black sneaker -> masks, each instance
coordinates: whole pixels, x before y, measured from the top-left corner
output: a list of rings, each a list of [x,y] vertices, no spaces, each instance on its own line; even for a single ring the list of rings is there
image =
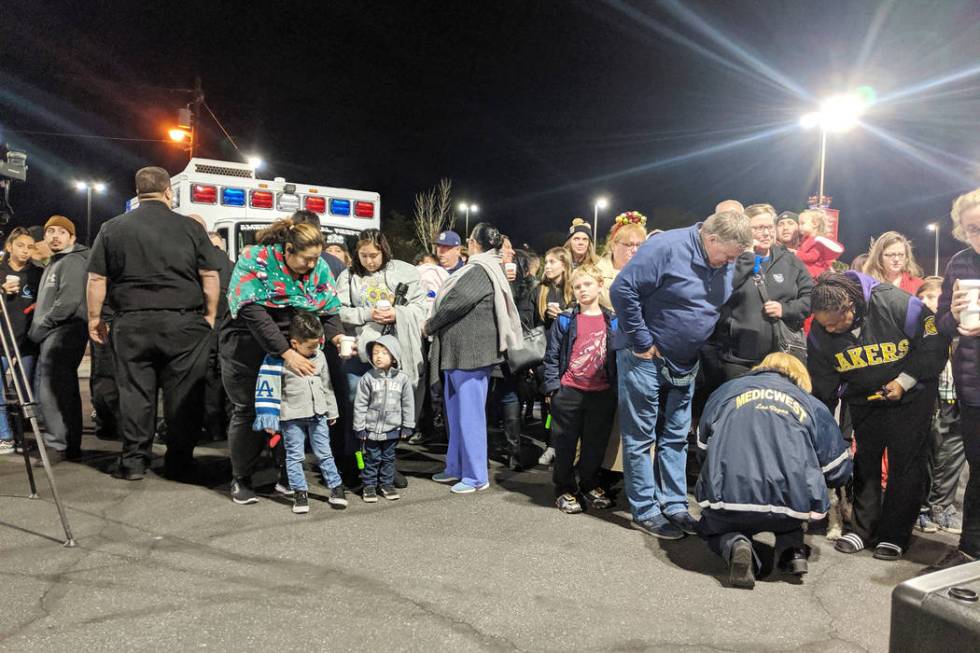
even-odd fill
[[[730,581],[733,587],[748,589],[753,589],[755,583],[753,553],[752,546],[750,542],[743,540],[738,540],[733,546],[731,551],[729,564],[730,570]]]
[[[230,492],[233,502],[239,505],[244,505],[253,504],[258,502],[258,497],[252,488],[249,480],[244,478],[234,478],[231,484]]]
[[[806,574],[808,570],[808,553],[805,547],[798,549],[794,548],[785,550],[780,557],[778,564],[779,569],[787,573],[798,576],[802,576]]]
[[[297,490],[293,497],[293,503],[292,512],[298,514],[305,514],[309,512],[309,504],[307,491]]]
[[[378,501],[376,489],[374,486],[365,486],[362,491],[362,498],[364,502],[370,503],[374,503]]]
[[[686,511],[666,516],[668,520],[687,535],[697,535],[697,521],[691,516],[689,512]]]
[[[678,540],[685,537],[685,533],[668,520],[664,519],[652,520],[637,521],[633,520],[630,525],[634,528],[654,537],[667,540]]]
[[[977,559],[965,553],[959,549],[955,548],[948,551],[943,557],[933,564],[921,571],[919,575],[935,572],[976,561]]]
[[[400,499],[400,495],[395,487],[391,486],[386,486],[381,488],[379,494],[387,500],[396,500]]]
[[[343,485],[340,485],[331,489],[329,498],[328,499],[328,503],[332,506],[341,509],[348,507],[348,502],[346,498],[345,491]]]
[[[406,478],[403,473],[396,471],[394,475],[394,482],[393,484],[395,488],[399,488],[403,489],[408,486],[407,476]]]
[[[607,509],[613,506],[614,502],[609,498],[601,487],[597,487],[584,494],[584,498],[591,507],[595,509]]]

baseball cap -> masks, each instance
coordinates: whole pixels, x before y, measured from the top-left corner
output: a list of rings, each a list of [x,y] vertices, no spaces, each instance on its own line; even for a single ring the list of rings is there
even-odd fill
[[[444,231],[440,233],[435,241],[435,244],[445,246],[452,247],[461,246],[462,242],[460,237],[455,231]]]
[[[788,210],[780,213],[777,217],[776,223],[783,220],[791,220],[795,222],[799,222],[799,217],[797,213]]]
[[[336,245],[341,247],[347,249],[346,241],[344,236],[340,234],[333,233],[325,235],[325,245]]]

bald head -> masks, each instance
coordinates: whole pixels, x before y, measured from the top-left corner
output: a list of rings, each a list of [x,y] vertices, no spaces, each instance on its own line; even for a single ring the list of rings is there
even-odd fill
[[[715,210],[715,214],[730,211],[741,213],[745,212],[742,204],[736,200],[728,199],[717,204]]]

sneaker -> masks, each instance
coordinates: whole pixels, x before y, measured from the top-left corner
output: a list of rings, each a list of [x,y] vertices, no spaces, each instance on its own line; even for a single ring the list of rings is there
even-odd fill
[[[397,489],[393,486],[385,486],[380,489],[379,494],[387,500],[396,500],[400,499],[400,495]]]
[[[893,562],[902,559],[902,548],[889,542],[879,542],[875,548],[872,555],[876,559]]]
[[[454,484],[450,489],[451,492],[457,494],[467,494],[488,489],[490,486],[489,481],[477,487],[461,482]]]
[[[288,485],[281,482],[276,483],[274,490],[275,493],[280,494],[284,496],[294,496],[295,492]]]
[[[685,534],[690,535],[696,535],[698,522],[686,511],[675,513],[676,514],[665,516],[668,520]]]
[[[920,575],[943,570],[976,561],[977,558],[970,556],[957,548],[951,549],[941,558],[935,563],[925,568]]]
[[[738,540],[733,546],[731,551],[729,564],[730,572],[730,581],[733,587],[748,589],[753,589],[755,584],[754,569],[753,552],[751,543],[745,540]]]
[[[563,513],[570,514],[577,514],[582,512],[583,508],[574,495],[569,493],[564,493],[556,499],[556,505]]]
[[[308,495],[307,491],[300,490],[294,492],[293,501],[292,512],[296,514],[305,514],[309,512],[309,508]]]
[[[118,464],[111,473],[111,476],[118,479],[129,481],[136,481],[143,480],[145,476],[145,471],[141,469],[126,468]]]
[[[615,504],[605,493],[602,487],[597,487],[584,494],[584,497],[587,502],[592,508],[601,510],[610,508]]]
[[[433,481],[438,483],[445,484],[453,484],[457,483],[462,479],[449,475],[444,472],[441,472],[436,474],[431,477]]]
[[[780,557],[778,564],[779,569],[787,573],[794,575],[801,576],[806,574],[808,570],[808,552],[805,547],[798,549],[786,549]]]
[[[364,502],[371,503],[376,503],[378,500],[376,488],[372,486],[365,486],[362,491],[362,498]]]
[[[0,455],[3,455],[15,453],[15,445],[13,439],[9,440],[0,440]]]
[[[342,509],[347,508],[348,503],[343,485],[339,485],[331,489],[328,499],[328,503],[332,506]]]
[[[939,529],[952,534],[962,534],[962,517],[952,504],[940,511],[934,507],[932,513],[933,520]]]
[[[924,511],[919,513],[917,520],[915,524],[915,528],[920,531],[926,533],[934,533],[938,531],[939,527],[931,518],[931,512]]]
[[[678,540],[684,538],[684,532],[668,520],[662,518],[639,521],[635,520],[631,521],[631,526],[636,529],[656,538],[668,540]]]
[[[408,484],[407,476],[396,470],[394,476],[394,480],[393,484],[395,488],[400,488],[402,489],[407,488]]]
[[[545,450],[541,455],[538,460],[538,464],[546,466],[551,465],[555,459],[556,453],[554,447],[548,446]]]
[[[230,492],[233,502],[239,505],[246,505],[258,503],[258,498],[251,486],[250,481],[244,478],[235,478],[232,482]]]

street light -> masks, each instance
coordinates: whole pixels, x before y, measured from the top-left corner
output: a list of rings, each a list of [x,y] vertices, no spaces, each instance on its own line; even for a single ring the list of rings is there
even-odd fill
[[[805,130],[820,126],[821,132],[819,188],[817,204],[822,207],[824,203],[825,172],[827,133],[843,133],[857,125],[860,117],[870,105],[870,98],[866,95],[862,96],[855,92],[833,96],[821,103],[818,111],[807,113],[800,118],[800,124]]]
[[[469,234],[469,229],[468,225],[471,212],[475,214],[478,213],[479,207],[475,204],[468,204],[462,201],[458,206],[459,210],[464,212],[465,216],[465,229],[464,238],[468,238]]]
[[[76,181],[74,184],[77,191],[86,193],[86,241],[87,245],[91,246],[91,217],[92,195],[93,191],[100,194],[105,192],[107,187],[105,183],[90,181]]]
[[[247,157],[247,164],[255,170],[263,167],[264,163],[263,159],[256,155],[252,155]]]
[[[928,230],[935,233],[934,266],[934,276],[938,276],[939,266],[939,245],[940,227],[939,223],[931,223],[926,226]]]
[[[594,242],[598,237],[598,213],[600,209],[606,209],[608,206],[608,200],[604,197],[598,197],[594,203],[594,215],[593,238]]]

